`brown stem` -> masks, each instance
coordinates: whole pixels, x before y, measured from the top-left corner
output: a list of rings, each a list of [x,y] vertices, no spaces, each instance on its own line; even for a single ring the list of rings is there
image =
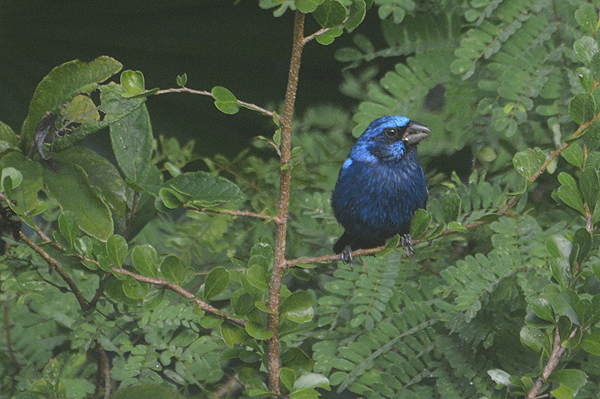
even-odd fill
[[[304,28],[304,14],[296,10],[295,17],[292,51],[284,109],[281,120],[281,136],[280,181],[276,230],[275,235],[274,262],[269,288],[268,308],[271,312],[267,316],[267,328],[273,335],[267,342],[267,361],[269,390],[277,395],[281,395],[279,376],[280,371],[279,354],[279,339],[278,335],[280,294],[283,274],[286,266],[285,252],[286,244],[287,223],[290,194],[291,168],[291,138],[292,122],[304,40],[303,34]]]
[[[234,324],[245,327],[246,321],[232,317],[227,313],[215,308],[202,300],[196,297],[191,293],[180,286],[174,283],[162,279],[154,278],[137,274],[125,269],[113,266],[112,270],[117,273],[132,277],[137,281],[167,288],[190,300],[201,309],[205,311],[220,317]]]
[[[91,309],[90,305],[81,292],[75,283],[62,267],[58,261],[52,257],[40,247],[30,240],[26,235],[19,231],[19,238],[24,242],[47,262],[50,267],[50,270],[55,270],[63,280],[69,287],[71,291],[75,296],[82,310],[87,311]]]
[[[552,352],[544,369],[541,376],[538,379],[528,394],[526,399],[535,399],[539,391],[557,366],[560,360],[567,350],[562,344],[558,326],[555,326],[555,334]],[[574,338],[578,330],[577,326],[571,333],[567,339],[570,340]]]
[[[9,355],[11,359],[17,370],[17,373],[20,373],[22,369],[18,360],[15,355],[12,343],[11,333],[8,302],[3,302],[4,320],[7,347]]]
[[[220,214],[225,214],[235,216],[244,216],[268,220],[274,217],[269,215],[247,211],[243,211],[220,209],[202,208],[191,205],[186,205],[184,204],[181,208],[193,210],[200,212],[204,212]]]
[[[102,387],[104,388],[104,393],[103,398],[108,399],[111,394],[112,388],[111,380],[110,367],[109,360],[104,349],[98,340],[95,340],[98,359],[97,381],[96,388],[94,395],[94,399],[99,398]]]

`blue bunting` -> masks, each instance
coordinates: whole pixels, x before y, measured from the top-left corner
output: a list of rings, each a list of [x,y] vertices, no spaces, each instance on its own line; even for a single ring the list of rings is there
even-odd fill
[[[409,251],[413,251],[410,234],[410,223],[415,210],[425,208],[428,197],[427,185],[423,171],[417,160],[417,144],[429,136],[429,129],[425,126],[402,116],[390,116],[381,118],[372,122],[353,147],[348,158],[342,166],[331,200],[334,215],[345,231],[333,248],[336,253],[341,253],[344,263],[352,263],[352,250],[373,248],[384,245],[385,240],[397,234],[401,234],[403,246]]]

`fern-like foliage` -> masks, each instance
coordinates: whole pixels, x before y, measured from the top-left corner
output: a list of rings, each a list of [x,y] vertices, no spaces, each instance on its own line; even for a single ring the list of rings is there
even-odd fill
[[[565,99],[582,89],[570,74],[561,73],[561,68],[575,57],[572,47],[581,34],[570,28],[577,7],[567,2],[556,4],[547,0],[497,0],[492,1],[471,2],[471,8],[465,9],[454,8],[452,2],[429,12],[430,24],[410,25],[421,17],[406,16],[404,24],[384,29],[389,48],[366,52],[364,45],[353,51],[346,49],[338,53],[338,59],[345,61],[364,60],[387,56],[409,56],[376,83],[370,85],[367,98],[361,105],[355,119],[358,124],[354,132],[360,135],[370,120],[388,114],[403,114],[420,121],[425,120],[436,138],[420,145],[422,154],[450,154],[467,146],[494,170],[504,164],[505,157],[525,148],[533,143],[550,145],[557,140],[558,124],[570,121]],[[434,103],[444,105],[432,109],[430,105],[433,98],[438,98]],[[549,132],[545,120],[549,120],[553,131]],[[395,25],[388,20],[383,26]]]

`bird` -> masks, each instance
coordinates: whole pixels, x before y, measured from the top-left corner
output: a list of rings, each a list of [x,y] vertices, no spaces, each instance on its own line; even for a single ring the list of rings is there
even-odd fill
[[[425,209],[428,198],[428,189],[423,170],[417,159],[417,145],[430,135],[430,128],[404,116],[385,116],[372,122],[353,146],[348,157],[341,167],[337,181],[331,197],[331,204],[334,215],[338,222],[346,230],[333,247],[334,252],[341,255],[341,259],[345,264],[353,262],[352,251],[359,249],[369,249],[384,245],[387,239],[399,234],[408,256],[414,251],[410,234],[410,223],[416,209]]]

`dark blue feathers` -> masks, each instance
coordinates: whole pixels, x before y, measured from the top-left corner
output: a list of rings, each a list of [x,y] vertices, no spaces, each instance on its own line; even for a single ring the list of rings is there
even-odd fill
[[[412,250],[410,238],[410,221],[415,210],[425,207],[429,196],[423,171],[417,160],[417,144],[429,135],[429,128],[402,116],[384,117],[372,122],[353,147],[348,158],[342,166],[331,200],[334,216],[346,230],[334,246],[334,252],[342,253],[344,262],[351,262],[351,250],[372,248],[386,244],[385,240],[397,234],[403,236],[403,244]]]

